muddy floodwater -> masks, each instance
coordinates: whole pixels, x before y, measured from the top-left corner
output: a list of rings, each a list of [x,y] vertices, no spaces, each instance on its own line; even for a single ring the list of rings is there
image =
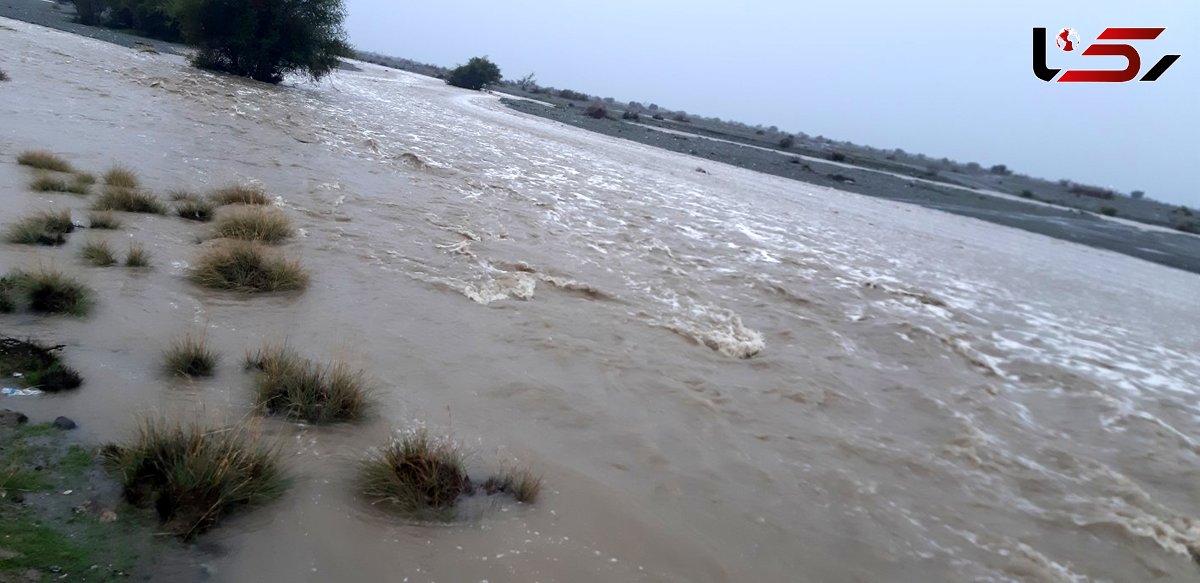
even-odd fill
[[[75,274],[97,290],[97,307],[87,319],[2,315],[3,332],[66,344],[65,356],[87,379],[82,389],[58,396],[0,397],[0,405],[35,416],[68,415],[96,442],[126,436],[138,411],[239,419],[250,412],[250,378],[239,369],[243,353],[267,340],[284,341],[314,359],[342,359],[369,372],[378,406],[366,423],[317,428],[272,421],[269,429],[284,440],[294,486],[280,501],[232,520],[205,539],[221,549],[208,568],[220,581],[599,582],[626,581],[729,582],[1178,582],[1200,580],[1200,363],[1200,277],[1127,257],[948,214],[772,177],[695,159],[577,130],[509,111],[491,96],[449,88],[436,80],[366,65],[317,85],[296,82],[274,87],[193,70],[180,57],[148,54],[0,18],[0,65],[13,79],[0,85],[0,220],[6,225],[30,210],[67,207],[81,220],[89,203],[83,196],[31,193],[14,156],[25,148],[49,148],[93,173],[119,162],[137,170],[156,193],[252,180],[263,185],[298,226],[298,238],[281,248],[309,268],[313,283],[305,293],[248,298],[198,289],[184,275],[211,226],[160,216],[124,215],[120,232],[76,232],[62,248],[0,245],[0,268],[51,266]],[[528,464],[546,477],[542,497],[530,506],[498,501],[451,525],[410,524],[372,509],[353,494],[353,470],[365,451],[415,423],[457,438],[473,449],[472,468]],[[199,327],[225,356],[216,377],[199,383],[167,379],[158,371],[160,349],[172,338]],[[152,271],[84,267],[76,255],[92,239],[142,242],[154,256]]]

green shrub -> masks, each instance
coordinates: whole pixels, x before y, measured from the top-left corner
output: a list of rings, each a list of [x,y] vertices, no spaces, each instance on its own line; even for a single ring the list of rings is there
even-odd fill
[[[143,419],[132,439],[125,443],[108,445],[103,450],[108,466],[114,471],[123,487],[123,497],[134,506],[155,509],[167,531],[186,540],[205,532],[242,507],[259,505],[278,497],[286,490],[288,483],[281,467],[279,446],[268,443],[257,428],[246,425],[227,427],[208,426],[194,421],[185,423],[158,419]]]
[[[502,78],[500,70],[497,65],[485,57],[474,57],[469,60],[467,64],[461,65],[450,72],[447,83],[454,86],[474,90],[479,90],[487,86],[497,84]]]
[[[248,357],[247,365],[258,370],[255,400],[258,407],[268,413],[311,423],[331,423],[357,420],[365,414],[369,401],[363,374],[341,363],[323,366],[302,357],[287,347],[266,346],[256,354]]]
[[[282,0],[249,2],[237,0],[174,0],[172,10],[185,40],[198,49],[192,63],[199,67],[227,72],[271,83],[281,82],[285,74],[296,72],[319,80],[337,67],[338,57],[350,53],[342,25],[346,12],[342,0]]]

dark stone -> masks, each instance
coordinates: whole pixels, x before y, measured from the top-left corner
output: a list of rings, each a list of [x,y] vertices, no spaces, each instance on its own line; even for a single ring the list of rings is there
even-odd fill
[[[28,422],[28,417],[22,413],[5,409],[0,411],[0,427],[15,427]]]
[[[77,428],[77,424],[71,419],[64,416],[58,416],[53,422],[53,426],[61,430],[71,430]]]

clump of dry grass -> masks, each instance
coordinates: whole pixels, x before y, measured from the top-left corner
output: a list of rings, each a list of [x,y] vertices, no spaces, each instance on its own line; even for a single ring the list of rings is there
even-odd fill
[[[168,373],[180,376],[195,377],[206,377],[212,375],[220,356],[208,347],[207,338],[203,335],[194,335],[189,333],[173,342],[164,352],[164,367]]]
[[[217,189],[210,193],[210,199],[219,206],[235,204],[254,205],[271,205],[271,200],[260,187],[248,185],[236,184]]]
[[[161,214],[165,213],[165,208],[159,200],[152,194],[148,192],[124,187],[107,186],[99,197],[94,202],[93,209],[103,211],[119,211],[139,213]]]
[[[216,206],[211,202],[203,199],[191,197],[178,199],[175,206],[176,214],[183,219],[201,222],[207,222],[212,220]]]
[[[390,443],[370,455],[359,469],[359,488],[363,495],[374,504],[380,504],[407,514],[428,514],[445,516],[469,489],[469,481],[464,462],[465,457],[459,446],[452,441],[434,438],[425,430],[421,429],[408,432],[397,437]]]
[[[308,286],[309,276],[298,262],[270,253],[259,244],[242,241],[224,241],[217,245],[209,248],[202,252],[193,265],[190,276],[193,282],[208,288],[253,293],[290,291],[303,289]]]
[[[95,175],[87,172],[75,172],[73,180],[77,183],[90,186],[96,183],[97,179]]]
[[[481,486],[485,493],[490,494],[505,493],[510,494],[516,501],[524,503],[532,503],[540,493],[542,482],[541,476],[535,474],[528,468],[517,468],[508,470],[497,476],[490,478]]]
[[[89,185],[76,179],[69,181],[60,176],[51,174],[41,173],[34,177],[29,184],[30,189],[37,192],[64,192],[74,194],[86,195],[89,191]]]
[[[150,254],[141,243],[131,243],[127,252],[125,262],[125,267],[138,268],[145,268],[150,266]]]
[[[109,244],[105,241],[88,241],[81,249],[80,254],[82,259],[90,265],[98,267],[106,267],[116,264],[117,260]]]
[[[216,230],[219,237],[271,243],[279,243],[293,236],[294,232],[290,221],[286,215],[278,211],[249,207],[224,216],[218,221]]]
[[[94,212],[89,214],[89,227],[93,229],[105,229],[114,230],[121,228],[121,222],[115,215],[110,212]]]
[[[18,164],[44,170],[59,172],[72,172],[72,165],[64,159],[53,153],[42,150],[27,150],[19,154],[17,159]]]
[[[304,358],[287,347],[266,346],[257,353],[247,357],[247,365],[258,370],[255,388],[255,401],[258,407],[270,414],[279,415],[295,420],[322,424],[357,420],[363,416],[369,407],[369,398],[363,374],[341,363],[323,366]]]
[[[24,217],[10,227],[6,236],[6,240],[11,243],[37,245],[60,245],[66,242],[66,235],[72,232],[75,228],[69,209],[63,209],[59,211],[45,211]]]
[[[91,289],[71,277],[60,272],[46,269],[40,269],[32,272],[22,271],[11,272],[7,278],[18,295],[25,299],[30,309],[36,312],[51,314],[68,314],[76,316],[84,316],[89,312],[93,304],[93,294]]]
[[[184,539],[190,539],[216,526],[222,519],[244,507],[260,505],[278,497],[286,490],[288,482],[282,470],[280,447],[265,440],[259,428],[245,424],[228,427],[209,426],[196,421],[182,422],[156,418],[141,420],[134,436],[126,443],[110,444],[103,449],[106,461],[121,482],[125,499],[134,506],[155,509],[166,530]]]
[[[120,165],[113,165],[103,176],[104,183],[109,186],[126,189],[135,190],[139,188],[140,182],[135,172],[130,168]]]

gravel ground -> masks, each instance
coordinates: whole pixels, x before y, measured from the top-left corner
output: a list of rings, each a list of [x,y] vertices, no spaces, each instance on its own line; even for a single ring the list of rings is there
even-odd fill
[[[697,168],[704,168],[706,159],[840,190],[919,205],[1128,255],[1156,263],[1200,274],[1200,237],[1157,229],[1144,228],[1102,218],[1084,211],[1030,203],[981,194],[967,188],[933,184],[789,156],[756,148],[701,138],[675,135],[611,119],[592,119],[577,108],[549,107],[523,100],[506,98],[502,101],[512,109],[600,133],[697,157]]]

